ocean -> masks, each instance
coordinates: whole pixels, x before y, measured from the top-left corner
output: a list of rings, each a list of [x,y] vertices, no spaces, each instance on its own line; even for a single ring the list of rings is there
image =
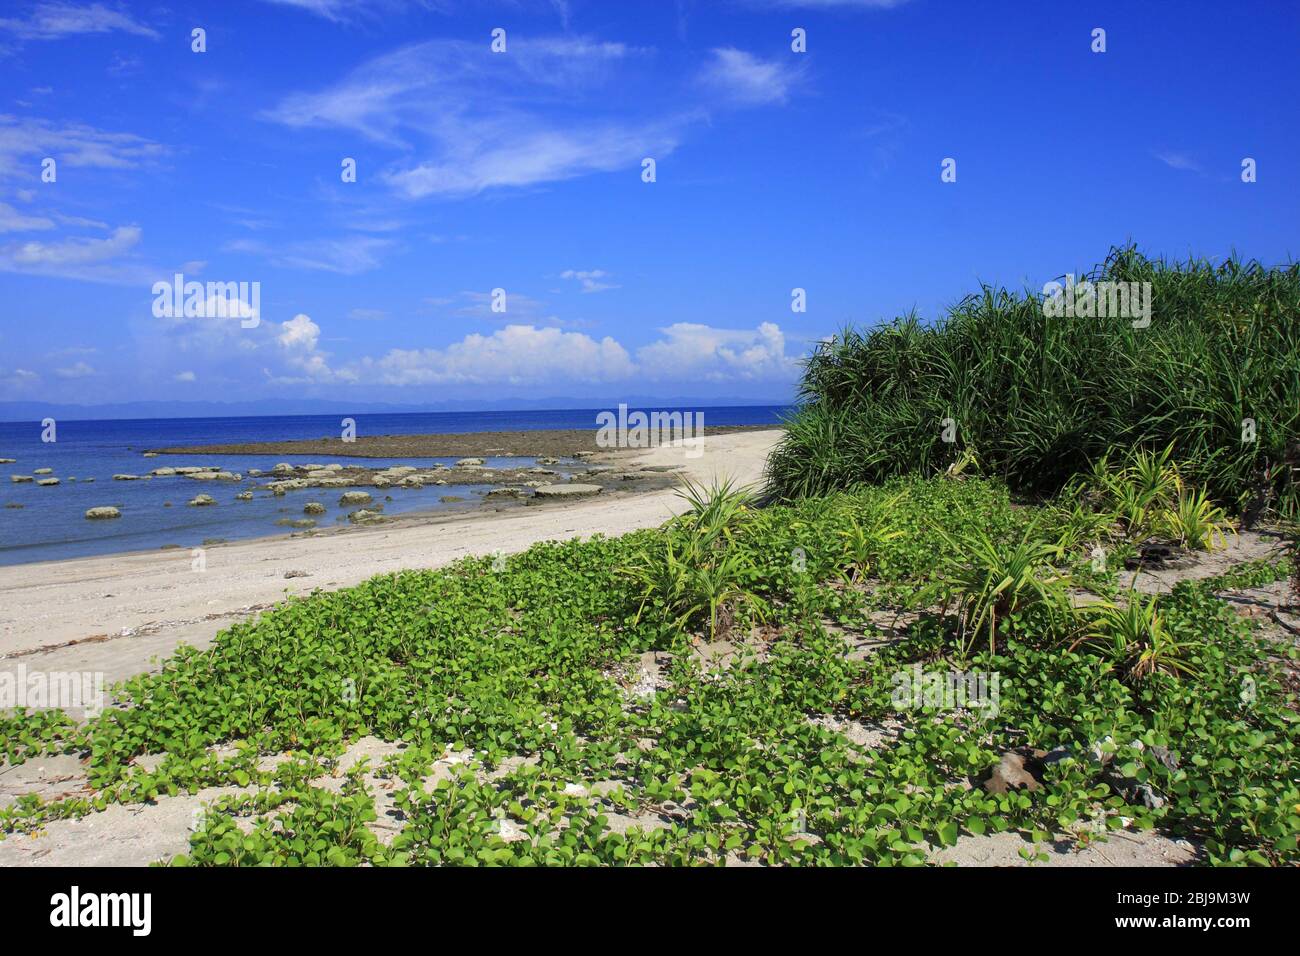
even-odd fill
[[[342,415],[57,421],[57,442],[42,442],[42,426],[36,422],[0,422],[0,458],[14,458],[16,463],[0,465],[0,566],[171,547],[190,549],[209,543],[288,534],[292,529],[276,526],[276,520],[301,518],[304,502],[317,499],[331,510],[319,519],[321,528],[345,519],[345,511],[336,507],[338,489],[305,489],[277,497],[260,491],[248,502],[234,502],[234,495],[261,482],[247,479],[237,484],[169,477],[143,481],[113,481],[114,473],[144,475],[156,467],[209,466],[246,474],[250,468],[268,470],[280,460],[295,464],[355,461],[366,466],[452,464],[453,458],[393,459],[324,458],[319,455],[167,455],[144,459],[142,452],[147,448],[339,437]],[[596,429],[596,414],[606,409],[545,410],[352,415],[358,436],[548,429]],[[441,496],[472,498],[486,486],[445,486],[402,491],[384,504],[387,515],[446,508]],[[705,434],[710,426],[778,424],[787,406],[724,406],[689,409],[704,414]],[[11,482],[9,475],[28,475],[49,467],[62,484],[53,487]],[[109,504],[123,511],[120,519],[95,521],[85,519],[85,510]],[[199,493],[211,494],[220,504],[212,507],[188,507],[186,502]],[[488,466],[531,464],[530,459],[487,459]]]

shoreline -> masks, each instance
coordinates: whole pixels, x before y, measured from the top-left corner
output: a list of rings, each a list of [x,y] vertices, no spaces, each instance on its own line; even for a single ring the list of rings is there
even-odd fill
[[[0,670],[12,670],[22,663],[46,671],[103,672],[107,685],[156,667],[182,643],[205,648],[219,630],[286,600],[315,590],[349,587],[380,574],[442,566],[467,556],[519,552],[540,541],[619,534],[664,523],[681,505],[674,485],[653,490],[608,490],[589,498],[530,506],[511,501],[461,511],[408,513],[381,524],[332,527],[318,531],[234,541],[207,549],[205,570],[195,573],[187,549],[152,550],[0,567]],[[683,448],[670,446],[610,453],[626,466],[680,469],[680,477],[701,482],[730,477],[743,484],[760,483],[768,454],[783,433],[780,429],[750,430],[704,437],[702,455],[688,458]]]

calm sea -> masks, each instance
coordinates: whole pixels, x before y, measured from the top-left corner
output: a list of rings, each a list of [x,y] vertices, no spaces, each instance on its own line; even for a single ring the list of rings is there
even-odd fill
[[[156,478],[151,481],[112,481],[114,473],[143,474],[162,466],[210,465],[245,474],[251,468],[270,469],[276,462],[305,463],[349,460],[306,456],[211,455],[142,457],[146,448],[338,437],[342,415],[227,418],[151,419],[57,422],[57,442],[43,443],[40,423],[0,423],[0,458],[14,458],[16,463],[0,465],[0,566],[166,547],[192,548],[216,540],[227,541],[290,533],[275,521],[302,517],[303,503],[318,499],[332,510],[317,519],[321,527],[345,520],[336,489],[308,489],[277,497],[258,491],[251,502],[235,502],[234,495],[256,483],[196,482],[182,478]],[[594,428],[598,410],[548,410],[354,415],[358,436],[544,429]],[[447,486],[401,491],[385,502],[385,515],[440,509],[442,496],[472,497],[482,486]],[[703,407],[706,435],[709,426],[777,424],[786,406]],[[40,468],[51,468],[62,484],[53,487],[11,482],[9,475],[29,475]],[[454,459],[358,459],[368,466],[450,464]],[[123,511],[120,520],[90,521],[83,516],[89,507],[112,505]],[[199,493],[211,494],[220,503],[214,507],[190,508],[185,503]],[[529,459],[488,459],[488,465],[517,465]]]

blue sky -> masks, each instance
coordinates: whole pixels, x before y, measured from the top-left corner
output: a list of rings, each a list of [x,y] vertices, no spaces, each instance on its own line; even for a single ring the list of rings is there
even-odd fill
[[[405,402],[504,398],[674,396],[777,402],[790,397],[802,354],[845,322],[871,324],[913,309],[931,319],[982,281],[1031,288],[1099,261],[1111,245],[1132,240],[1150,254],[1256,257],[1272,265],[1296,258],[1300,219],[1297,50],[1300,9],[1294,2],[1026,3],[889,0],[229,0],[179,4],[5,0],[0,26],[0,399],[80,402],[318,398]],[[155,317],[152,286],[180,271],[190,280],[261,283],[257,327],[229,318]],[[1257,160],[1258,182],[1241,182],[1242,158]],[[806,289],[807,312],[791,311],[791,289]],[[940,163],[955,158],[957,182],[941,183]],[[357,182],[341,181],[343,158],[356,159]],[[792,29],[806,30],[807,53],[791,50]],[[656,159],[656,182],[642,182],[643,158]],[[193,28],[206,30],[206,52],[191,51]],[[505,289],[505,313],[490,310],[492,289]],[[1106,52],[1091,52],[1096,27],[1106,30]],[[56,181],[42,182],[44,158],[56,160]],[[495,28],[505,29],[505,53],[490,50]]]

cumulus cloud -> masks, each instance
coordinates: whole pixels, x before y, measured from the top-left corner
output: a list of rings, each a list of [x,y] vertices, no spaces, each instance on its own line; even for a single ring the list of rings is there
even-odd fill
[[[472,334],[442,349],[392,350],[379,359],[364,359],[355,370],[357,379],[384,385],[507,384],[515,386],[549,384],[568,381],[609,382],[622,380],[633,374],[634,366],[625,348],[610,336],[597,340],[583,333],[524,325],[509,325],[488,335]]]
[[[641,375],[650,380],[712,381],[773,379],[790,381],[797,375],[797,360],[786,356],[784,334],[775,323],[766,322],[751,330],[720,329],[695,323],[676,323],[659,330],[665,338],[637,350],[636,356]]]

